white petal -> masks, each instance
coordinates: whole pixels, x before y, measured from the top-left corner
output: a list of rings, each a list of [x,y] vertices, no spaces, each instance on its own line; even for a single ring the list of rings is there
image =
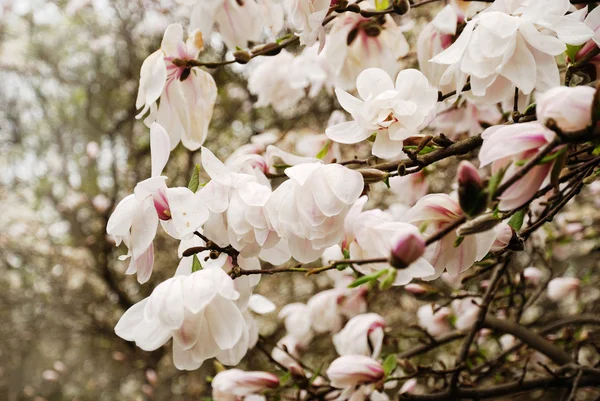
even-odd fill
[[[355,121],[351,121],[335,125],[327,128],[325,132],[328,137],[335,142],[347,144],[352,144],[360,142],[365,140],[370,137],[374,133],[370,130],[364,129],[359,126]]]
[[[467,24],[460,35],[458,39],[448,48],[444,51],[434,57],[429,61],[433,63],[442,64],[453,64],[459,62],[468,46],[473,30],[475,26],[475,22],[472,20],[467,23]]]
[[[158,216],[155,209],[153,199],[148,196],[143,202],[135,214],[134,217],[131,230],[131,248],[133,257],[136,258],[140,257],[150,246],[156,234],[158,226]]]
[[[273,312],[276,308],[275,304],[265,297],[259,294],[251,294],[248,306],[254,312],[258,314],[265,314]]]
[[[149,298],[146,298],[141,301],[135,304],[126,311],[121,317],[115,327],[115,333],[120,337],[128,341],[135,341],[134,334],[137,327],[143,320],[144,310],[146,304]]]
[[[363,102],[342,89],[336,87],[335,93],[340,104],[345,110],[351,114],[358,113],[362,106],[363,106]]]
[[[161,50],[157,50],[145,59],[142,65],[140,73],[140,81],[137,99],[136,102],[136,108],[140,109],[143,105],[142,111],[135,118],[139,118],[147,112],[151,105],[155,103],[161,95],[166,81],[167,74],[164,59],[164,54]]]
[[[227,167],[214,155],[211,151],[204,147],[202,147],[201,156],[202,165],[204,169],[211,178],[216,181],[225,185],[231,185],[231,173]]]
[[[177,23],[173,24],[170,24],[165,31],[161,44],[161,49],[169,56],[176,56],[178,52],[178,47],[180,43],[183,43],[183,29],[181,25]]]
[[[170,150],[171,148],[169,135],[159,123],[153,122],[150,128],[150,150],[151,154],[152,176],[159,176],[164,168],[169,158]]]
[[[185,187],[178,187],[176,188],[167,188],[166,195],[169,203],[169,207],[174,225],[180,238],[195,231],[205,223],[209,217],[209,212],[202,199],[202,192],[195,193]]]
[[[107,224],[107,233],[112,235],[121,236],[129,235],[129,231],[133,222],[135,212],[140,206],[134,195],[132,194],[124,198],[117,206],[110,217]]]
[[[224,349],[232,348],[238,342],[241,337],[244,326],[244,319],[238,307],[231,301],[217,295],[205,310],[205,315],[211,334],[219,348]]]
[[[503,69],[501,74],[508,79],[525,94],[529,94],[534,89],[537,77],[536,66],[535,60],[524,41],[520,36],[517,36],[516,48],[511,58],[508,63]]]
[[[387,72],[378,68],[369,68],[364,70],[358,75],[356,85],[359,94],[363,100],[376,97],[378,95],[383,92],[394,89],[394,85],[392,79]]]

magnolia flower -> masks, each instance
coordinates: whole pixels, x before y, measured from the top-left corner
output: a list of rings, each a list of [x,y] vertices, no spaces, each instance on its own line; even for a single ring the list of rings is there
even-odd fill
[[[209,36],[215,24],[217,24],[220,35],[228,48],[233,49],[237,47],[243,48],[247,47],[248,42],[256,42],[260,41],[263,28],[263,23],[260,5],[254,0],[237,1],[235,0],[216,0],[210,1],[202,0],[198,0],[192,10],[190,18],[190,25],[191,29],[199,29],[205,37]]]
[[[279,385],[279,378],[273,374],[259,371],[253,371],[249,372],[236,369],[231,369],[217,373],[214,377],[211,383],[212,389],[212,398],[216,401],[236,401],[250,395],[255,395],[268,388],[277,388]]]
[[[307,46],[312,46],[319,39],[319,52],[325,44],[325,31],[323,25],[323,21],[329,10],[330,4],[330,0],[288,0],[290,21],[293,26],[301,32],[296,35],[300,37],[300,43]]]
[[[528,282],[534,285],[538,285],[543,276],[543,274],[541,270],[535,267],[531,266],[526,268],[523,271],[523,276],[527,282]]]
[[[387,14],[383,19],[383,24],[364,17],[357,13],[344,13],[337,16],[333,22],[322,54],[331,66],[335,80],[336,86],[345,90],[352,90],[355,86],[357,78],[362,71],[368,68],[381,68],[388,74],[392,76],[396,75],[401,67],[399,60],[408,54],[409,46],[403,34],[405,28],[398,26],[394,20]],[[360,5],[367,7],[369,2],[364,2]]]
[[[233,280],[221,269],[204,269],[188,275],[179,275],[169,279],[157,286],[150,296],[139,302],[126,311],[117,324],[115,331],[118,336],[129,341],[135,341],[136,345],[147,351],[152,351],[161,347],[173,336],[173,358],[176,368],[189,370],[198,368],[207,359],[215,356],[219,359],[224,352],[235,347],[242,337],[246,323],[244,317],[235,302],[239,298],[239,294],[234,288]]]
[[[313,337],[311,326],[311,318],[308,306],[302,303],[291,303],[284,306],[281,310],[278,315],[279,318],[284,320],[284,327],[285,327],[289,337],[293,338],[299,346],[304,347],[309,344]]]
[[[384,377],[384,373],[382,365],[377,361],[367,356],[361,355],[345,355],[334,360],[329,366],[326,373],[330,380],[331,386],[337,388],[353,388],[358,385],[377,382]]]
[[[344,236],[343,227],[344,219],[351,206],[359,197],[364,187],[362,175],[358,172],[337,164],[324,165],[320,163],[304,163],[286,169],[285,174],[290,178],[283,183],[273,192],[266,205],[269,220],[275,230],[280,237],[287,239],[291,255],[300,262],[309,263],[319,258],[326,248],[340,242]]]
[[[210,238],[223,246],[232,245],[244,257],[258,256],[262,250],[272,248],[279,244],[280,238],[273,229],[267,218],[265,207],[271,195],[270,187],[259,183],[256,176],[247,174],[233,172],[206,148],[202,148],[202,166],[212,179],[199,192],[206,201],[212,216],[204,227],[206,231],[211,233]],[[282,262],[289,259],[289,255]]]
[[[468,297],[466,298],[454,300],[451,305],[453,311],[456,318],[454,325],[458,330],[466,330],[472,327],[476,321],[481,310],[479,305],[482,300],[478,298]]]
[[[513,1],[497,1],[467,23],[459,37],[449,48],[431,59],[431,62],[449,66],[440,80],[440,85],[448,85],[453,81],[458,94],[469,76],[472,93],[488,103],[496,103],[511,95],[515,86],[525,94],[531,93],[534,88],[543,91],[559,85],[559,71],[554,57],[564,52],[567,45],[581,45],[593,36],[593,31],[583,23],[564,14],[571,8],[568,0],[558,0],[550,2],[521,0]]]
[[[578,49],[574,59],[569,61],[579,61],[600,45],[600,8],[596,7],[585,17],[584,24],[594,32],[594,36]],[[600,56],[594,56],[588,62],[595,67],[596,76],[590,76],[590,80],[595,80],[599,76],[600,66]],[[587,7],[570,14],[571,17],[581,21],[584,17],[587,11]]]
[[[532,158],[553,140],[556,134],[538,122],[515,124],[490,127],[483,132],[482,137],[484,141],[479,154],[480,168],[492,163],[492,174],[497,174],[500,170],[506,169],[501,182],[505,182],[520,169],[522,165]],[[552,169],[554,161],[552,160],[535,166],[522,178],[512,185],[499,196],[500,202],[498,206],[500,210],[508,210],[516,208],[529,201],[540,188]],[[561,150],[554,150],[552,154]]]
[[[421,171],[403,176],[398,175],[390,178],[389,181],[389,185],[392,192],[397,195],[398,200],[403,203],[410,206],[414,205],[417,201],[428,193],[429,189],[429,183],[425,171],[421,169]]]
[[[561,301],[571,294],[575,294],[579,291],[580,285],[580,280],[576,278],[570,277],[560,277],[551,280],[548,284],[547,290],[547,294],[549,299],[555,302]]]
[[[187,188],[167,188],[165,181],[166,177],[160,175],[169,157],[169,137],[165,130],[157,123],[153,123],[151,127],[150,138],[152,177],[137,184],[132,195],[125,197],[116,207],[107,224],[107,233],[113,235],[117,246],[123,241],[129,249],[129,253],[120,259],[132,258],[126,274],[133,274],[137,272],[137,278],[140,283],[145,283],[149,278],[152,272],[154,258],[153,241],[160,221],[166,232],[173,237],[180,239],[192,233],[208,219],[208,211],[199,194],[195,194]]]
[[[301,365],[297,362],[300,357],[300,351],[303,347],[294,336],[287,335],[278,341],[276,346],[272,350],[271,354],[272,358],[280,364],[284,366],[294,375],[305,377],[305,372]]]
[[[165,127],[171,138],[170,144],[173,149],[181,140],[184,146],[191,150],[196,150],[203,144],[206,138],[217,94],[216,83],[209,73],[199,68],[192,69],[184,64],[188,60],[195,60],[203,46],[202,34],[198,31],[194,31],[183,43],[183,28],[178,24],[172,24],[166,29],[160,49],[150,55],[143,63],[141,68],[139,89],[135,107],[142,109],[136,118],[141,118],[150,109],[150,114],[145,120],[146,125],[155,121]],[[156,103],[160,97],[161,101],[157,108]]]
[[[343,329],[338,333],[333,336],[333,342],[336,350],[339,355],[364,355],[376,358],[380,355],[384,337],[384,330],[386,326],[385,320],[380,315],[373,313],[368,313],[355,316],[349,320]]]
[[[536,112],[537,118],[540,123],[545,124],[551,119],[555,122],[558,128],[564,132],[584,130],[592,124],[592,104],[597,89],[586,86],[568,87],[560,86],[551,89],[537,97],[536,102]]]
[[[390,258],[396,262],[409,263],[403,268],[393,270],[396,275],[392,285],[404,285],[408,283],[414,278],[423,278],[433,275],[435,271],[431,264],[419,255],[424,250],[424,241],[419,241],[421,236],[417,228],[407,223],[393,221],[390,215],[378,209],[361,212],[363,206],[366,201],[366,197],[362,197],[353,207],[346,219],[345,226],[346,233],[343,244],[344,248],[349,249],[351,259]],[[392,269],[389,263],[370,263],[366,264],[356,264],[353,268],[366,275],[374,273],[384,269]],[[401,252],[393,257],[393,251]],[[379,280],[385,280],[384,275]]]
[[[512,239],[514,235],[514,229],[504,222],[503,222],[493,227],[496,234],[496,237],[490,251],[495,252],[503,249],[507,247]]]
[[[341,106],[352,115],[354,121],[343,123],[326,129],[327,136],[338,143],[357,143],[367,139],[375,133],[376,137],[372,151],[374,155],[384,158],[392,158],[402,154],[403,140],[415,135],[431,120],[437,103],[437,90],[430,86],[424,75],[417,70],[409,69],[401,71],[397,76],[395,86],[389,75],[381,69],[373,68],[364,71],[357,77],[357,89],[361,99],[356,98],[341,89],[336,88],[336,94]]]
[[[446,307],[439,308],[434,312],[434,305],[422,305],[417,311],[418,325],[427,331],[431,336],[436,337],[446,333],[450,330],[450,326],[448,320],[450,313],[450,309]]]
[[[417,384],[417,379],[415,378],[411,378],[413,379],[409,379],[403,384],[398,392],[399,395],[404,394],[409,394],[413,393],[416,388]]]
[[[310,319],[312,329],[317,333],[332,332],[338,332],[342,327],[344,317],[350,318],[366,311],[366,303],[364,299],[365,290],[361,288],[350,289],[346,287],[338,287],[328,290],[322,291],[313,296],[307,303],[308,312]]]
[[[456,233],[452,232],[428,246],[424,257],[435,267],[435,274],[424,278],[429,280],[439,277],[446,269],[450,275],[456,276],[471,267],[473,263],[482,259],[490,249],[496,237],[494,229],[482,233],[466,236],[458,245],[456,242],[458,238]],[[448,195],[444,194],[429,194],[422,198],[403,216],[403,220],[419,227],[424,227],[425,238],[460,218],[462,211],[457,201]]]

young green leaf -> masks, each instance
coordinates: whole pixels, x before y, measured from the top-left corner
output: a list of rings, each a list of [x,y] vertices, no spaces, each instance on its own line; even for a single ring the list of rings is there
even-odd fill
[[[383,369],[386,376],[391,375],[389,374],[393,373],[397,366],[397,358],[395,354],[389,354],[385,359],[383,363]]]
[[[353,282],[347,287],[349,288],[355,288],[363,284],[376,280],[384,274],[388,273],[388,269],[384,269],[369,275],[362,276]]]
[[[199,181],[200,165],[197,164],[195,167],[189,182],[188,187],[191,191],[195,193],[198,189],[200,185],[199,186]]]

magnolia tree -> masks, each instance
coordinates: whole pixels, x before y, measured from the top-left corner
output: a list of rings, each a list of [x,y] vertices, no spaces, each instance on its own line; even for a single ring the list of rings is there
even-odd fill
[[[559,388],[570,401],[598,395],[600,358],[589,333],[600,320],[584,311],[585,276],[575,269],[564,274],[549,269],[549,250],[562,238],[586,238],[584,223],[565,220],[563,209],[569,209],[587,184],[593,193],[600,168],[597,143],[600,102],[595,82],[600,61],[600,8],[566,0],[498,0],[493,2],[424,0],[351,1],[341,0],[203,0],[190,1],[188,26],[175,22],[166,29],[160,48],[148,56],[141,68],[136,108],[149,130],[152,165],[150,177],[138,183],[113,211],[106,232],[127,248],[128,274],[136,274],[140,285],[148,281],[154,269],[154,239],[159,228],[178,241],[179,266],[160,266],[174,275],[125,312],[114,329],[117,335],[150,352],[171,342],[175,368],[192,371],[216,357],[218,374],[211,378],[213,400],[270,399],[311,400],[431,400],[484,399]],[[284,117],[303,100],[325,92],[338,105],[324,134],[300,137],[290,141],[272,132],[260,133],[223,160],[202,145],[208,137],[220,134],[209,129],[215,103],[221,92],[211,74],[219,68],[234,68],[246,76],[256,107],[270,107]],[[332,286],[306,301],[278,305],[254,291],[262,275],[327,275]],[[191,151],[200,150],[201,163],[195,169],[187,187],[173,187],[162,173],[178,143]],[[277,311],[285,332],[274,344],[260,337],[255,315]],[[310,367],[305,358],[316,338],[330,337],[338,357]],[[269,356],[271,371],[246,371],[235,368],[253,347]],[[385,311],[401,308],[400,297],[417,299],[410,326],[389,320]],[[202,50],[210,43],[223,43],[227,50],[222,60],[207,61]],[[380,313],[374,313],[368,300],[382,291],[393,294]],[[543,298],[559,306],[550,323],[536,304]],[[440,172],[444,178],[436,192],[429,181]],[[564,224],[547,226],[553,219]]]

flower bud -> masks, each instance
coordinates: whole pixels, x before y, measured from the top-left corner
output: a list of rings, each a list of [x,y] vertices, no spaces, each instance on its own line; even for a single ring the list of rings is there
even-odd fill
[[[385,180],[389,175],[389,173],[377,169],[369,168],[366,168],[357,170],[363,177],[364,183],[370,183],[379,182]]]
[[[551,89],[545,92],[538,97],[536,105],[537,120],[545,124],[550,120],[553,120],[558,128],[564,132],[570,132],[583,130],[590,126],[592,122],[592,106],[595,93],[595,88],[584,86],[570,87],[560,86]]]
[[[513,228],[506,223],[501,223],[494,228],[496,235],[496,237],[490,251],[494,252],[501,250],[505,248],[509,245],[514,234],[515,234]]]
[[[542,271],[539,269],[535,267],[528,267],[524,269],[523,274],[524,279],[529,283],[530,283],[534,285],[540,284],[539,283],[543,275]]]
[[[393,238],[390,259],[390,264],[397,269],[403,269],[407,267],[418,259],[424,254],[426,245],[424,239],[416,229],[414,230],[408,230],[399,234]]]
[[[406,14],[410,9],[410,4],[408,0],[393,0],[392,5],[395,13],[402,15]]]
[[[279,381],[278,377],[270,373],[258,371],[254,371],[248,372],[237,369],[231,369],[219,373],[215,376],[212,382],[212,398],[216,401],[228,401],[242,398],[246,396],[256,394],[268,388],[275,388],[279,386]]]
[[[346,355],[335,359],[330,365],[326,373],[330,380],[331,387],[342,388],[354,387],[361,384],[377,382],[384,377],[384,371],[381,363],[369,357],[362,355]]]
[[[157,213],[160,220],[166,221],[171,219],[171,214],[169,204],[166,195],[165,191],[162,189],[160,189],[154,193],[153,196],[154,205]]]
[[[246,51],[240,50],[233,53],[236,62],[240,64],[244,64],[248,63],[251,59],[252,58],[250,54]]]
[[[399,395],[402,394],[408,394],[413,393],[415,389],[417,384],[417,380],[416,378],[412,378],[412,379],[407,380],[401,387],[398,393]]]
[[[576,278],[568,277],[560,277],[552,280],[548,283],[547,294],[549,299],[556,302],[562,300],[571,294],[575,294],[579,291],[580,285],[580,280]]]
[[[485,188],[477,170],[469,161],[463,161],[459,164],[458,171],[458,190],[459,202],[462,210],[469,216],[475,216],[485,211],[487,204],[487,196],[484,189]]]

